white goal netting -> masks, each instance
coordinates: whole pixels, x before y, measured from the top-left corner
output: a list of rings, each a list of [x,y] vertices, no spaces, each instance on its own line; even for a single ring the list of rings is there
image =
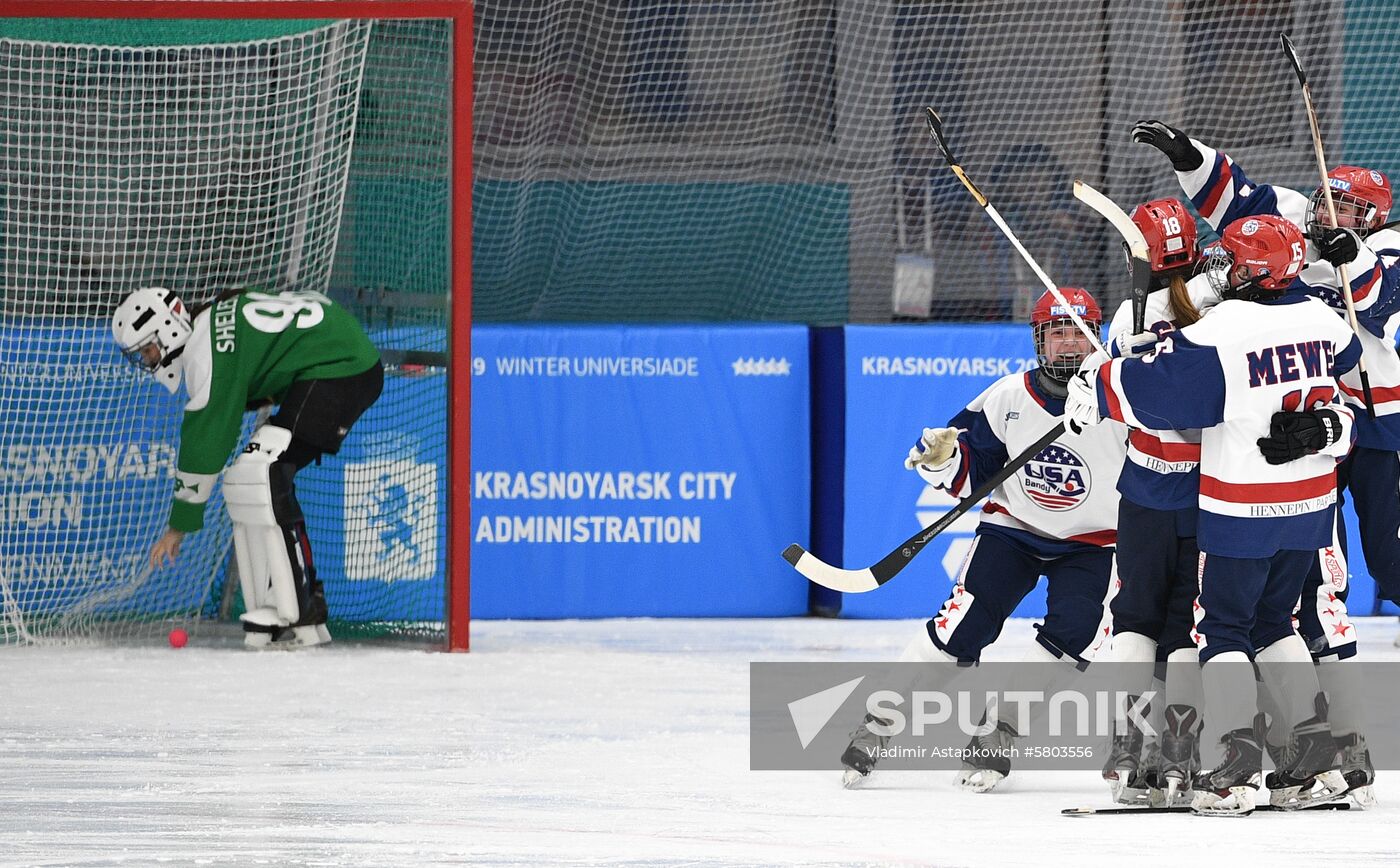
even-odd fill
[[[1167,3],[875,0],[594,4],[504,0],[478,6],[475,72],[474,308],[477,320],[789,320],[827,324],[915,319],[1003,320],[1023,318],[1040,285],[943,164],[921,119],[925,104],[939,109],[956,155],[1052,277],[1062,284],[1086,286],[1109,305],[1124,295],[1116,247],[1103,222],[1071,197],[1071,181],[1081,177],[1125,206],[1178,190],[1164,158],[1128,140],[1134,120],[1155,116],[1226,149],[1259,179],[1311,190],[1317,180],[1300,89],[1279,47],[1279,33],[1290,33],[1308,70],[1330,159],[1397,170],[1393,144],[1400,129],[1388,7],[1378,2],[1223,2],[1195,0]]]
[[[180,32],[139,22],[0,21],[0,421],[0,643],[162,634],[172,624],[228,615],[239,603],[223,594],[230,535],[218,490],[207,507],[205,530],[187,537],[176,567],[150,570],[144,558],[167,520],[183,395],[170,396],[146,374],[123,364],[110,338],[110,314],[122,295],[141,286],[164,286],[196,304],[227,288],[313,289],[358,299],[369,288],[381,299],[394,289],[445,296],[447,139],[449,31],[442,22],[177,22]],[[417,619],[441,619],[441,546],[425,553],[413,526],[394,552],[355,551],[355,539],[325,539],[326,526],[365,525],[368,493],[354,489],[368,475],[385,522],[393,492],[435,501],[437,477],[417,463],[366,446],[410,438],[444,439],[441,378],[416,371],[411,395],[391,383],[353,466],[332,460],[297,477],[314,542],[323,537],[331,614],[363,621],[391,619],[390,582],[413,578],[416,593],[433,601],[397,606]],[[380,347],[441,350],[442,307],[428,311],[437,333],[386,324],[363,304],[358,309]]]

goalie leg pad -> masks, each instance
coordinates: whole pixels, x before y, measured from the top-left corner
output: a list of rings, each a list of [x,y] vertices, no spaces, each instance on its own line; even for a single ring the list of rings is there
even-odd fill
[[[306,531],[305,518],[295,494],[294,478],[299,466],[288,459],[289,455],[285,454],[269,468],[269,479],[274,516],[282,534],[282,542],[286,549],[288,560],[292,566],[301,624],[324,624],[327,619],[326,607],[321,583],[317,578],[310,541]]]
[[[300,524],[301,514],[290,486],[294,468],[278,466],[278,460],[290,444],[291,431],[272,425],[265,425],[256,432],[245,450],[225,473],[224,484],[225,504],[235,529],[235,551],[248,614],[244,616],[245,625],[260,625],[269,620],[264,610],[273,609],[282,626],[297,624],[303,616],[303,600],[308,592],[290,522]]]

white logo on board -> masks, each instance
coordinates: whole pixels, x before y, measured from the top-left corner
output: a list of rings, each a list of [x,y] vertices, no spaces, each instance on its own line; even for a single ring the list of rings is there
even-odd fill
[[[785,376],[790,374],[791,364],[787,358],[751,358],[739,358],[730,364],[735,376]]]
[[[359,581],[425,581],[434,578],[437,562],[437,466],[430,463],[400,459],[346,463],[344,497],[346,563],[346,579]]]

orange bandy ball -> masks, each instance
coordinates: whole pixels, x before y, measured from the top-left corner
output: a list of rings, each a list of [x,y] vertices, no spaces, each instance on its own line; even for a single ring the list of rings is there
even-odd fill
[[[177,628],[169,632],[168,639],[170,645],[175,648],[180,648],[185,646],[188,641],[188,634],[183,628]]]

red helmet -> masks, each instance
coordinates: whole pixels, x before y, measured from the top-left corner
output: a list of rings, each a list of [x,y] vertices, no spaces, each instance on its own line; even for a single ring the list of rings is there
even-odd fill
[[[1342,227],[1352,229],[1363,237],[1386,222],[1392,205],[1392,193],[1388,178],[1380,171],[1352,166],[1339,166],[1328,172],[1328,182],[1334,203],[1338,209],[1338,222]],[[1307,224],[1309,236],[1319,241],[1323,233],[1332,226],[1326,205],[1323,189],[1320,184],[1314,193],[1307,212]]]
[[[1278,216],[1262,215],[1235,221],[1225,228],[1221,238],[1219,253],[1213,254],[1213,262],[1208,272],[1212,286],[1225,298],[1255,299],[1261,293],[1281,293],[1297,276],[1303,267],[1305,239],[1302,233],[1294,223]]]
[[[1169,197],[1150,201],[1136,207],[1130,217],[1142,232],[1148,245],[1149,260],[1153,273],[1191,266],[1195,263],[1197,253],[1197,227],[1194,219],[1178,199]]]
[[[1039,364],[1052,379],[1065,382],[1077,372],[1088,352],[1077,354],[1063,354],[1054,359],[1047,358],[1044,343],[1045,331],[1055,322],[1072,322],[1065,308],[1053,294],[1048,291],[1042,295],[1033,308],[1031,317],[1036,355]],[[1060,289],[1060,293],[1073,311],[1094,331],[1098,331],[1102,321],[1102,311],[1092,296],[1083,288],[1065,287]]]

